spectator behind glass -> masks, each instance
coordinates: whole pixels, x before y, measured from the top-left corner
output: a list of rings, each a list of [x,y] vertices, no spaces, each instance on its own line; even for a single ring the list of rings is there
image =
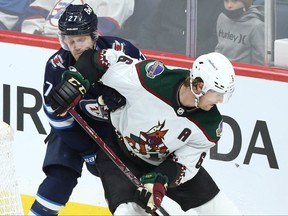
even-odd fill
[[[65,0],[35,0],[30,6],[27,17],[23,22],[22,27],[22,32],[26,33],[37,34],[41,34],[51,36],[57,36],[58,30],[58,21],[60,17],[66,8],[70,4],[84,4],[86,3],[90,5],[98,16],[98,35],[107,35],[114,36],[118,34],[124,22],[133,14],[134,6],[134,0],[108,0]]]
[[[264,27],[264,7],[259,5],[252,5],[253,0],[224,0],[224,10],[219,16],[217,22],[217,31],[218,43],[214,51],[221,53],[227,57],[230,61],[241,62],[251,64],[256,64],[263,65],[264,61]]]
[[[140,22],[138,21],[137,25],[139,30],[136,35],[136,43],[138,47],[145,49],[182,54],[186,54],[186,46],[187,28],[187,0],[161,0],[157,5],[156,11],[154,7],[152,12],[148,10],[144,19]],[[217,36],[215,32],[216,24],[216,20],[219,14],[223,9],[222,0],[197,0],[197,44],[196,54],[197,56],[214,51],[217,41]],[[136,11],[137,8],[144,8],[136,5],[139,4],[144,4],[144,0],[135,0],[135,11],[132,17],[136,17],[140,14],[139,10]],[[123,35],[127,38],[130,38],[129,35]],[[196,11],[194,7],[191,9]],[[132,26],[130,22],[128,26]],[[126,32],[126,28],[122,30]]]
[[[22,18],[29,5],[30,5],[32,1],[30,0],[0,0],[0,30],[8,30],[19,31],[20,29],[21,24],[20,24],[23,19],[24,18]]]

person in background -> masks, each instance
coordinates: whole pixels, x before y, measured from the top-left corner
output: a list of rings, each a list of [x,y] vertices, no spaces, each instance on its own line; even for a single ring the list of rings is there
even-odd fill
[[[25,15],[25,13],[27,9],[32,2],[32,0],[0,0],[0,30],[5,30],[20,31],[21,27],[21,24]]]
[[[217,25],[216,32],[217,30],[218,43],[214,51],[221,53],[227,57],[230,61],[235,62],[240,62],[244,63],[253,64],[264,65],[264,40],[265,36],[264,31],[264,10],[263,6],[257,5],[253,5],[253,0],[224,0],[224,10],[219,16],[217,20]]]
[[[39,185],[36,198],[30,209],[29,215],[58,215],[59,211],[66,205],[74,188],[76,187],[78,180],[81,176],[84,161],[91,174],[98,175],[95,165],[95,160],[99,147],[67,112],[63,109],[47,102],[49,99],[49,93],[62,89],[57,85],[61,82],[62,76],[66,77],[64,73],[74,63],[85,50],[92,49],[114,48],[123,51],[128,55],[137,59],[145,59],[140,50],[127,41],[121,38],[112,36],[99,36],[97,32],[97,27],[98,19],[92,8],[87,4],[76,5],[70,4],[61,16],[59,20],[59,40],[62,47],[48,59],[45,70],[43,89],[43,93],[44,101],[43,108],[51,127],[51,132],[46,139],[47,143],[46,153],[43,164],[43,171],[46,176],[42,183]],[[85,96],[75,108],[99,135],[104,140],[108,142],[111,138],[111,133],[115,131],[109,123],[108,116],[109,110],[113,110],[125,104],[125,98],[111,88],[101,85],[94,84],[89,90]],[[99,106],[97,102],[97,98],[100,94],[104,100],[107,106]],[[65,85],[69,85],[69,81],[73,82],[76,78],[71,77]],[[62,115],[56,115],[54,111],[66,113]],[[61,100],[61,94],[56,97]],[[67,94],[74,92],[70,91]]]
[[[134,8],[134,0],[108,0],[71,0],[35,0],[30,6],[27,12],[25,20],[23,21],[21,31],[25,33],[48,35],[49,36],[57,36],[58,30],[58,21],[65,9],[69,4],[89,4],[98,16],[98,35],[107,35],[114,36],[118,34],[124,22],[133,14]]]

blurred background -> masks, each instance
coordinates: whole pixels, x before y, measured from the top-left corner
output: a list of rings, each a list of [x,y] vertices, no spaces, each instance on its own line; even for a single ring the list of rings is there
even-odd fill
[[[245,20],[236,18],[228,23],[223,24],[223,19],[218,19],[220,14],[224,12],[224,0],[124,0],[120,3],[114,0],[109,1],[97,0],[78,1],[74,0],[14,0],[10,1],[0,0],[0,29],[51,36],[57,36],[57,21],[69,3],[78,4],[88,3],[93,8],[99,19],[99,34],[118,36],[130,40],[133,44],[142,49],[179,54],[194,58],[204,53],[215,51],[216,46],[221,47],[216,51],[223,52],[231,60],[251,64],[256,64],[271,67],[287,68],[287,63],[281,59],[287,51],[288,25],[288,0],[242,0],[258,10],[247,9]],[[232,40],[245,45],[246,58],[241,58],[241,49],[237,44],[233,45]],[[224,48],[230,44],[236,50],[236,54],[229,48]],[[254,62],[255,54],[259,60]]]

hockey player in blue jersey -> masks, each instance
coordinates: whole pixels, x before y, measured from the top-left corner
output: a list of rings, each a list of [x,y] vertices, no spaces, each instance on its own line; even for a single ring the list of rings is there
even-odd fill
[[[63,110],[57,110],[57,113],[65,113],[57,116],[49,103],[49,93],[55,90],[57,84],[61,82],[63,73],[69,66],[74,64],[81,54],[88,49],[94,49],[113,48],[117,50],[121,50],[131,57],[138,59],[143,59],[145,58],[138,49],[129,42],[121,38],[109,36],[98,36],[97,31],[97,17],[90,6],[86,4],[82,5],[74,5],[70,4],[66,9],[59,21],[59,38],[62,48],[50,57],[46,64],[43,90],[44,102],[44,111],[51,126],[51,132],[47,138],[47,148],[43,166],[43,170],[46,177],[40,185],[37,192],[36,198],[30,210],[29,215],[57,215],[60,210],[65,206],[74,188],[77,184],[77,180],[81,175],[83,164],[85,162],[89,171],[97,175],[97,171],[95,168],[95,158],[99,147],[74,120],[74,119]],[[125,104],[125,99],[116,91],[108,87],[97,85],[93,85],[75,108],[83,117],[104,140],[110,139],[110,135],[113,129],[107,120],[109,111],[117,108]],[[101,107],[96,103],[98,95],[103,95],[105,102],[107,106]]]

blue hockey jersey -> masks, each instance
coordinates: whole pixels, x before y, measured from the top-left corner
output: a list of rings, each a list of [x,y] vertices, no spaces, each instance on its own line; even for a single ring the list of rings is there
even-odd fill
[[[56,117],[52,115],[53,111],[47,102],[47,97],[53,87],[54,87],[61,82],[63,72],[68,69],[69,66],[74,65],[75,61],[70,52],[61,48],[61,49],[51,56],[47,62],[45,70],[44,83],[43,89],[44,103],[43,107],[53,131],[61,136],[64,142],[81,152],[85,152],[91,145],[92,140],[86,133],[70,115],[63,117],[58,116]],[[113,129],[107,120],[103,119],[105,121],[99,121],[99,116],[103,117],[103,113],[107,112],[107,110],[102,110],[96,102],[99,93],[92,86],[75,108],[83,118],[96,132],[101,138],[109,137]],[[128,41],[114,36],[99,36],[96,45],[96,49],[111,48],[124,51],[128,55],[137,59],[145,59],[145,57],[138,48]],[[105,117],[108,120],[108,113]]]

